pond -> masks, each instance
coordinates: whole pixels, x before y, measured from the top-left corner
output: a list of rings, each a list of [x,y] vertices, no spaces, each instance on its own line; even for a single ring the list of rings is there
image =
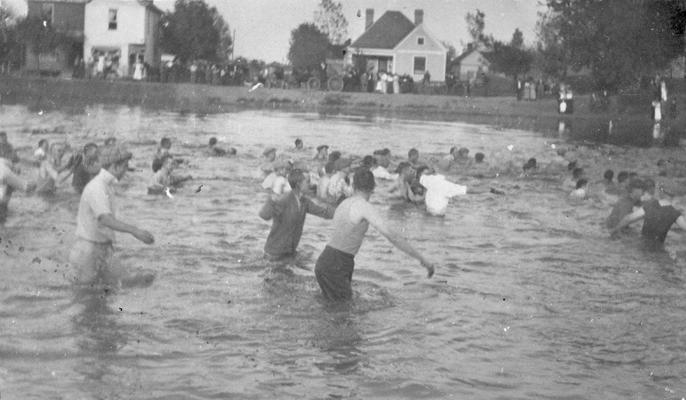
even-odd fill
[[[453,144],[484,152],[494,165],[513,153],[524,159],[536,154],[543,163],[554,145],[570,147],[595,180],[608,168],[654,173],[656,158],[680,157],[680,149],[618,147],[610,145],[575,146],[562,139],[531,132],[457,122],[399,120],[391,118],[250,111],[210,115],[182,114],[116,106],[96,106],[40,112],[17,105],[0,107],[0,127],[23,156],[28,158],[39,139],[68,140],[74,147],[115,135],[134,152],[133,170],[121,181],[118,191],[119,216],[153,232],[157,242],[149,247],[124,234],[117,235],[116,258],[127,270],[153,273],[155,281],[143,287],[85,292],[74,289],[66,280],[68,251],[73,241],[78,198],[66,182],[52,199],[18,194],[11,203],[8,223],[0,229],[0,394],[1,398],[135,399],[298,399],[463,398],[496,399],[683,398],[686,394],[686,310],[683,233],[669,233],[665,252],[642,251],[635,236],[612,241],[602,225],[610,206],[596,202],[570,203],[558,179],[521,179],[512,175],[484,181],[449,174],[448,178],[469,185],[496,186],[506,193],[471,195],[453,200],[445,218],[429,217],[421,208],[393,201],[383,183],[371,199],[391,224],[439,266],[433,279],[426,279],[423,269],[371,229],[356,260],[353,303],[336,307],[322,300],[312,269],[330,234],[331,222],[309,215],[300,245],[301,268],[277,267],[262,260],[262,250],[270,225],[256,215],[264,199],[256,176],[263,148],[273,146],[290,158],[295,138],[302,138],[311,158],[317,145],[327,143],[332,149],[362,156],[387,146],[398,161],[414,146],[426,160],[442,157]],[[146,195],[152,156],[161,137],[173,138],[172,152],[187,160],[184,168],[195,179],[172,198]],[[203,152],[211,135],[239,150],[236,158],[209,158]],[[24,176],[36,176],[32,169],[24,166]]]

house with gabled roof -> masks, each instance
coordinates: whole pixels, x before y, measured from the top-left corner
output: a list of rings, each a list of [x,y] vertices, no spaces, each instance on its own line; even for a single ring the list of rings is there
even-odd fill
[[[84,59],[95,62],[101,55],[112,61],[112,69],[120,77],[131,76],[137,59],[155,67],[159,65],[161,58],[159,22],[163,12],[153,4],[153,0],[89,0],[85,8],[85,27]]]
[[[488,74],[491,67],[491,53],[488,51],[475,46],[469,46],[468,49],[450,62],[449,71],[451,73],[460,81],[472,81],[482,74]]]
[[[423,10],[415,10],[414,23],[401,12],[391,10],[385,12],[378,20],[374,22],[374,9],[366,9],[365,32],[349,46],[348,53],[352,55],[354,64],[368,72],[377,73],[384,72],[402,75],[409,75],[416,81],[421,81],[428,71],[432,82],[441,82],[445,80],[447,49],[427,28],[423,22],[424,15]]]

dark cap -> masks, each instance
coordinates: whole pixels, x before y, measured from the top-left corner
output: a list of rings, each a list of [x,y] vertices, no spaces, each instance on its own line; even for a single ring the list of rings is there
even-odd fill
[[[318,152],[322,150],[323,149],[327,149],[328,151],[329,147],[329,146],[325,144],[321,145],[319,145],[316,149]]]

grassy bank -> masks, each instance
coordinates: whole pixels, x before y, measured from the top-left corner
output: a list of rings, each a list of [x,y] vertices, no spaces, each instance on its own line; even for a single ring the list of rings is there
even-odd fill
[[[250,92],[248,87],[220,86],[117,81],[0,77],[0,95],[3,104],[25,104],[36,109],[48,110],[68,105],[85,105],[97,103],[125,105],[192,113],[215,113],[232,112],[249,109],[268,109],[301,112],[311,112],[433,120],[456,121],[496,125],[504,127],[539,131],[552,135],[559,135],[559,121],[563,119],[567,130],[573,130],[575,138],[604,141],[633,141],[641,144],[647,133],[652,131],[649,99],[644,96],[628,96],[612,98],[608,109],[601,113],[591,112],[589,95],[575,98],[575,114],[562,116],[557,113],[557,101],[553,98],[546,98],[536,101],[518,101],[513,97],[465,97],[410,94],[388,95],[372,93],[338,93],[292,89],[260,89]],[[684,127],[684,96],[678,99],[678,117],[669,124],[676,133],[676,127]],[[608,128],[611,119],[613,128],[611,133]]]

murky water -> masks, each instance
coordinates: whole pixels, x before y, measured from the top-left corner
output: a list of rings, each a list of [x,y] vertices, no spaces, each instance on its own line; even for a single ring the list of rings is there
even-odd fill
[[[356,260],[353,305],[333,307],[322,302],[311,268],[329,236],[330,222],[308,216],[301,244],[301,262],[311,270],[270,267],[260,257],[269,226],[256,215],[263,198],[254,175],[263,147],[289,148],[298,136],[312,149],[323,142],[346,152],[362,155],[384,146],[400,157],[412,146],[431,159],[457,143],[496,159],[510,143],[525,156],[546,151],[553,140],[533,133],[457,123],[258,112],[200,116],[146,111],[136,108],[97,106],[39,114],[20,106],[0,107],[0,126],[25,156],[40,138],[66,139],[77,145],[114,135],[131,144],[136,171],[124,179],[120,192],[120,217],[153,231],[157,244],[148,247],[125,235],[118,235],[117,258],[128,271],[154,273],[152,285],[118,290],[78,292],[65,281],[67,255],[73,236],[78,199],[66,183],[55,199],[16,195],[7,225],[0,229],[0,396],[4,399],[266,399],[476,398],[481,399],[679,399],[686,396],[686,305],[682,234],[670,232],[665,252],[646,253],[632,239],[610,240],[600,224],[610,209],[594,202],[570,203],[556,181],[503,178],[487,183],[504,189],[507,195],[472,195],[453,201],[446,218],[428,218],[421,209],[391,201],[382,186],[372,198],[393,225],[440,265],[434,280],[425,280],[422,268],[371,230]],[[197,178],[172,199],[145,195],[155,143],[164,135],[174,139],[173,151],[190,162],[186,170]],[[604,146],[579,150],[581,162],[598,177],[607,166],[652,172],[655,157],[679,156],[680,149],[635,149]],[[202,149],[211,135],[239,149],[237,159],[205,158]]]

